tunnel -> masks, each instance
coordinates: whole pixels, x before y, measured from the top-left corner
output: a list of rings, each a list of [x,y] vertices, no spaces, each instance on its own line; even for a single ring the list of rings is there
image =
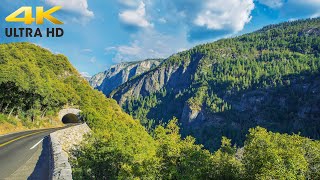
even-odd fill
[[[81,122],[78,116],[74,114],[70,113],[65,115],[64,115],[62,119],[62,121],[64,124],[75,123],[79,123]]]

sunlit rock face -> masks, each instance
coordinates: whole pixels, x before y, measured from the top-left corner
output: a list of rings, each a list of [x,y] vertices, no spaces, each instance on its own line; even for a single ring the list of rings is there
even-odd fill
[[[133,62],[127,62],[118,64],[113,66],[109,69],[103,72],[97,74],[92,77],[89,81],[89,82],[92,87],[101,91],[106,95],[109,95],[113,90],[117,88],[124,83],[133,78],[136,76],[140,75],[156,67],[160,64],[162,60],[156,59],[150,59],[152,60],[148,60]]]

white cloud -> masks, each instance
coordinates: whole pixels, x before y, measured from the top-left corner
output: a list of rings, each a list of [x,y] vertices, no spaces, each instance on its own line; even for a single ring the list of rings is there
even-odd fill
[[[259,3],[267,6],[271,8],[278,8],[282,7],[284,2],[282,1],[284,0],[258,0]]]
[[[94,51],[91,49],[82,49],[81,51],[85,53],[92,53]]]
[[[123,5],[131,7],[135,7],[139,5],[140,1],[138,0],[118,0],[119,3]]]
[[[282,0],[284,5],[288,4],[288,5],[292,4],[306,6],[312,7],[310,6],[319,7],[320,5],[320,0],[290,0],[286,1]]]
[[[115,47],[110,47],[105,49],[107,53],[114,52],[115,56],[113,60],[114,62],[133,61],[142,60],[150,58],[165,58],[179,51],[180,50],[189,48],[192,46],[186,39],[186,33],[182,33],[176,36],[172,35],[165,35],[156,31],[153,29],[147,29],[131,36],[132,40],[133,39],[132,43],[128,46],[129,45],[123,45]]]
[[[229,34],[233,34],[242,30],[245,26],[245,25],[251,21],[251,13],[255,6],[253,0],[179,0],[169,1],[153,0],[151,4],[147,3],[146,9],[146,13],[151,21],[156,22],[155,27],[159,24],[166,25],[168,30],[175,29],[187,31],[190,36],[189,40],[212,39],[210,40]]]
[[[258,2],[267,6],[274,9],[278,9],[282,16],[291,19],[298,19],[302,17],[308,18],[307,17],[313,18],[318,17],[320,16],[320,0],[257,0]]]
[[[138,27],[146,28],[154,26],[146,19],[146,11],[144,2],[141,1],[137,9],[133,10],[124,10],[123,12],[119,13],[119,17],[122,22],[128,25]]]
[[[117,47],[113,46],[111,47],[109,47],[105,48],[106,53],[108,53],[117,49]]]
[[[305,10],[309,10],[313,12],[320,12],[320,0],[290,0],[285,3],[285,5],[287,5],[291,7],[295,7],[295,10],[300,10],[298,9],[303,10],[305,7]]]
[[[251,18],[251,12],[254,8],[254,4],[252,0],[227,0],[229,1],[223,0],[207,0],[202,10],[198,14],[194,22],[195,26],[205,27],[210,30],[231,30],[236,32],[241,31],[246,23],[250,22]]]
[[[282,16],[292,18],[296,18],[298,19],[302,17],[307,18],[312,18],[319,17],[320,13],[320,0],[290,0],[288,1],[284,1],[284,3],[281,9],[280,10]]]
[[[136,45],[138,44],[134,44],[130,46],[119,46],[118,48],[118,52],[124,55],[136,55],[140,54],[142,49],[138,46]]]
[[[205,0],[201,1],[197,0],[177,0],[171,1],[151,0],[117,0],[120,4],[125,6],[125,10],[119,13],[120,20],[125,24],[137,27],[144,27],[131,34],[131,40],[129,44],[106,48],[106,53],[113,53],[115,62],[140,60],[150,58],[165,58],[175,53],[189,48],[201,42],[202,43],[216,39],[218,37],[223,37],[228,34],[240,31],[244,28],[245,24],[251,20],[251,12],[254,8],[253,0]],[[167,28],[158,31],[156,26],[161,24]],[[151,24],[150,21],[155,22],[155,25]],[[220,35],[213,34],[218,31]],[[205,36],[204,38],[199,36],[199,34]],[[154,26],[156,28],[145,28]],[[198,34],[194,35],[194,32]]]
[[[57,6],[62,6],[62,9],[68,11],[82,15],[83,17],[92,18],[94,17],[94,13],[88,9],[88,4],[87,0],[46,0],[45,2],[50,5]]]
[[[116,62],[131,61],[140,60],[141,57],[143,52],[141,48],[138,46],[139,42],[138,41],[134,41],[131,45],[122,45],[115,47],[109,47],[105,49],[106,53],[115,52],[114,62]]]
[[[96,57],[91,57],[93,58],[90,58],[89,62],[92,63],[96,63]]]
[[[164,18],[159,18],[158,20],[160,23],[164,24],[168,21]]]

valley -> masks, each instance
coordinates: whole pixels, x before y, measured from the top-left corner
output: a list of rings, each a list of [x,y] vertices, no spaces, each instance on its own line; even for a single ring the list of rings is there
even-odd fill
[[[216,42],[198,46],[187,51],[173,55],[165,60],[157,67],[141,75],[129,80],[110,93],[104,93],[117,100],[124,110],[140,121],[147,129],[151,130],[159,124],[167,122],[174,117],[178,118],[184,136],[191,135],[196,137],[198,143],[204,144],[206,148],[214,150],[220,147],[220,138],[225,135],[238,145],[242,145],[250,127],[261,126],[273,131],[285,133],[300,133],[305,136],[316,139],[320,139],[320,122],[319,70],[320,66],[319,57],[320,32],[319,19],[308,20],[269,26],[255,32],[234,38],[220,40]],[[108,83],[102,86],[108,87]]]
[[[319,77],[320,61],[320,17],[271,25],[254,32],[201,45],[173,55],[165,59],[149,59],[144,61],[120,63],[93,77],[89,82],[79,73],[66,56],[53,53],[47,49],[31,43],[0,43],[0,127],[9,124],[14,127],[20,125],[27,129],[38,128],[65,123],[85,123],[86,129],[91,129],[76,147],[68,149],[63,159],[69,166],[63,165],[73,179],[176,179],[180,180],[211,179],[320,179],[320,81]],[[0,150],[4,159],[22,159],[21,163],[8,163],[2,162],[1,166],[5,173],[2,177],[8,177],[14,172],[13,168],[23,167],[25,161],[37,151],[40,155],[41,148],[39,144],[49,133],[39,130],[32,133],[24,132],[3,136]],[[28,156],[23,155],[21,144],[26,144]],[[72,142],[74,138],[65,136],[63,141]],[[44,153],[46,158],[42,159],[42,164],[48,160],[48,153]],[[62,144],[57,151],[62,153]]]

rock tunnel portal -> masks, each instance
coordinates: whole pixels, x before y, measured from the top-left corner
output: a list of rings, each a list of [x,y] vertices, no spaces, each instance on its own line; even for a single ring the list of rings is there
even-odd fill
[[[75,123],[80,123],[81,121],[77,115],[70,113],[65,115],[64,115],[62,119],[62,121],[64,124]]]
[[[81,123],[82,121],[82,119],[80,115],[81,110],[72,108],[67,108],[69,109],[62,109],[59,113],[59,117],[61,121],[65,124],[74,123]]]

